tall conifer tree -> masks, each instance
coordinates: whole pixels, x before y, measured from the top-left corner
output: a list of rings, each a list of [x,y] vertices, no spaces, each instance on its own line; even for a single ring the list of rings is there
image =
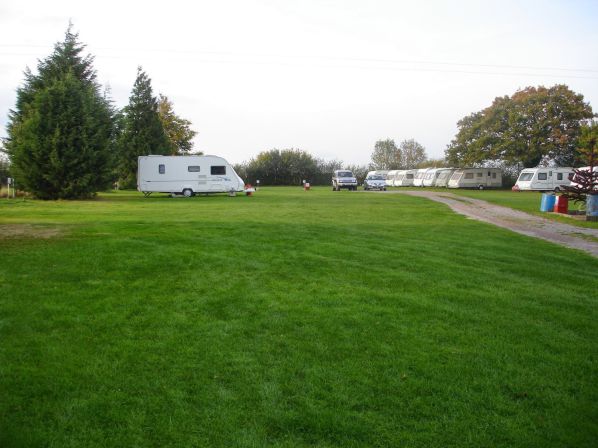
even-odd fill
[[[70,24],[63,42],[56,44],[51,55],[38,63],[36,75],[26,68],[24,84],[17,90],[17,99],[15,109],[10,111],[5,146],[12,163],[11,168],[20,185],[41,199],[82,198],[93,196],[96,192],[106,188],[111,182],[110,170],[113,128],[112,112],[108,101],[100,93],[100,89],[93,66],[93,56],[82,54],[85,46],[78,42],[78,35],[73,33]]]
[[[139,66],[136,79],[128,104],[123,111],[120,136],[118,140],[119,156],[119,183],[121,188],[134,188],[136,184],[137,162],[139,156],[148,155],[166,155],[170,153],[170,143],[164,129],[158,113],[158,101],[153,95],[151,80]]]

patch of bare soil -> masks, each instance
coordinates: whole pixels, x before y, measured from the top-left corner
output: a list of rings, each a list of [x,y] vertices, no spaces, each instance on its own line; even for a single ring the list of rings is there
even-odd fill
[[[398,193],[422,197],[448,205],[454,211],[470,218],[499,226],[521,234],[538,238],[568,247],[584,251],[598,258],[598,229],[583,228],[550,220],[506,207],[489,203],[482,200],[463,197],[448,193],[441,193],[429,191],[395,191],[385,193]]]
[[[40,239],[48,239],[57,237],[63,235],[63,230],[57,227],[40,226],[28,224],[0,224],[0,240],[5,239],[31,238]]]

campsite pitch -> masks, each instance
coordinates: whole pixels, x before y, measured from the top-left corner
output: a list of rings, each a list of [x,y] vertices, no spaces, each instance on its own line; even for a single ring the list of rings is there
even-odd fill
[[[293,447],[409,446],[418,447],[470,446],[592,447],[598,437],[598,347],[598,260],[584,253],[468,219],[433,201],[404,195],[362,194],[318,188],[305,192],[297,188],[262,188],[253,196],[217,196],[173,199],[163,196],[144,198],[137,192],[107,193],[92,201],[0,201],[0,447],[190,446]]]

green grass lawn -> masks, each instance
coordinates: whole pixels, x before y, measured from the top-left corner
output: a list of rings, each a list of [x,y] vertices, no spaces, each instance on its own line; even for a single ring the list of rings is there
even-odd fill
[[[444,205],[412,196],[331,192],[327,187],[304,192],[298,188],[263,188],[253,197],[212,196],[178,200],[159,195],[145,199],[137,192],[107,193],[92,201],[0,201],[0,446],[47,447],[219,446],[228,447],[350,447],[357,446],[398,447],[593,447],[598,437],[598,260],[590,256],[458,216]]]

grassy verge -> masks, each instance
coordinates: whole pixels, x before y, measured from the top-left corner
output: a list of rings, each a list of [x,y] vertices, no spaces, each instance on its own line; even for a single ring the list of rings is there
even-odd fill
[[[481,191],[477,190],[455,189],[443,189],[435,188],[431,189],[425,188],[428,190],[453,193],[454,194],[483,200],[500,205],[523,211],[532,214],[556,221],[565,223],[580,227],[593,228],[598,228],[598,223],[577,219],[559,214],[540,212],[541,193],[537,192],[513,192],[509,190],[487,190]],[[577,205],[569,204],[572,210],[577,209]],[[408,188],[410,189],[421,190],[416,188]]]
[[[22,201],[0,204],[0,446],[344,446],[577,446],[592,446],[598,436],[598,353],[597,260],[586,255],[465,218],[432,201],[399,195],[375,195],[292,188],[262,188],[254,197],[143,198],[137,193],[108,193],[93,201],[56,202]]]

